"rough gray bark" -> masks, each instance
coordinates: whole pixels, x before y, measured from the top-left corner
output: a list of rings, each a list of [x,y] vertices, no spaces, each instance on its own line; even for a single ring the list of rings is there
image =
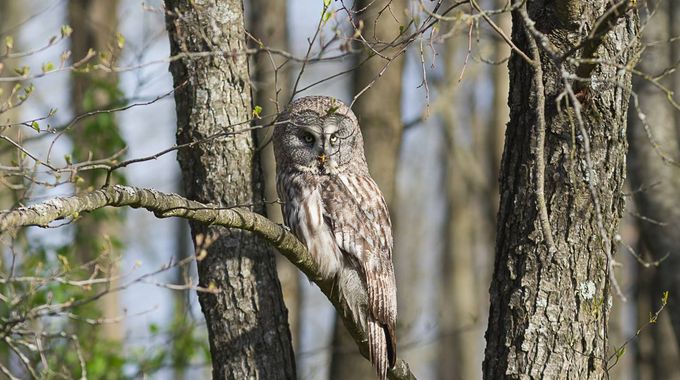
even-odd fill
[[[167,25],[170,36],[172,54],[212,51],[225,52],[204,58],[185,58],[173,62],[170,67],[175,86],[180,88],[175,94],[178,128],[177,139],[180,144],[201,140],[222,132],[227,134],[178,152],[186,194],[190,199],[227,206],[243,205],[258,213],[264,213],[262,176],[258,165],[253,133],[250,129],[251,99],[244,29],[243,3],[239,0],[215,0],[196,2],[173,0],[167,2]],[[202,286],[221,289],[217,294],[199,293],[199,300],[208,325],[214,379],[258,378],[263,379],[295,379],[295,367],[287,316],[276,272],[274,256],[267,244],[251,233],[193,223],[191,227],[197,254],[205,250],[207,256],[198,263],[199,279]]]
[[[253,57],[253,92],[254,104],[262,107],[262,118],[257,124],[267,125],[273,122],[277,113],[285,108],[290,86],[289,70],[282,66],[285,62],[285,58],[262,51]],[[286,1],[250,0],[249,32],[259,43],[252,43],[258,47],[260,43],[266,47],[288,51],[287,6]],[[265,185],[264,193],[266,201],[266,214],[269,219],[277,223],[284,224],[280,205],[277,200],[275,159],[271,142],[273,126],[257,130],[257,144],[260,152],[259,156]],[[297,347],[299,328],[299,281],[298,270],[286,260],[277,255],[277,272],[281,282],[284,300],[288,309],[289,323],[293,340],[293,347]]]
[[[677,110],[667,100],[667,95],[645,78],[638,78],[635,82],[639,111],[632,102],[630,113],[630,127],[627,132],[630,148],[628,159],[628,171],[638,213],[647,218],[638,222],[640,228],[642,240],[653,261],[667,257],[657,269],[657,291],[669,290],[668,308],[677,345],[680,340],[680,208],[676,202],[680,193],[680,167],[664,159],[680,161],[680,117]],[[672,43],[662,44],[645,48],[639,68],[643,72],[655,76],[672,66],[676,53],[671,47]],[[645,30],[646,41],[667,41],[673,31],[673,18],[663,18],[672,15],[670,3],[659,3],[660,7]],[[659,79],[661,84],[673,89],[677,80],[674,76]],[[648,295],[653,300],[662,297],[660,293]]]
[[[592,30],[597,19],[612,6],[607,0],[558,2],[534,0],[526,3],[530,24],[544,35],[536,40],[522,17],[523,5],[513,12],[512,42],[526,55],[533,57],[540,53],[540,60],[529,65],[519,53],[514,52],[509,64],[510,76],[510,120],[507,130],[501,172],[501,199],[498,217],[495,267],[490,292],[491,302],[483,370],[485,379],[521,378],[526,379],[560,378],[581,379],[605,379],[608,358],[606,332],[609,304],[616,296],[610,288],[608,259],[615,251],[614,239],[623,208],[622,187],[624,179],[626,145],[625,134],[626,115],[632,75],[616,67],[635,64],[638,33],[636,10],[629,10],[612,24],[606,24],[604,38],[596,39],[574,53],[575,57],[596,57],[615,64],[573,65],[567,61],[560,64],[566,72],[579,72],[595,81],[573,85],[580,92],[582,125],[578,121],[574,107],[561,103],[562,112],[558,112],[557,96],[565,90],[560,69],[545,51],[549,49],[559,56],[579,42],[579,25],[587,32]]]
[[[364,139],[365,153],[370,172],[378,185],[390,209],[394,210],[396,172],[403,128],[401,120],[401,92],[403,64],[403,56],[390,63],[388,69],[378,78],[388,61],[380,56],[374,56],[353,72],[353,86],[355,94],[370,86],[354,103],[353,110],[358,117]],[[400,21],[404,25],[405,0],[358,0],[354,6],[356,10],[364,10],[357,15],[363,22],[362,37],[376,49],[382,49],[385,43],[392,42],[399,34]],[[335,380],[365,378],[375,377],[374,370],[367,361],[361,359],[358,353],[351,349],[354,341],[338,318],[335,325],[333,350],[331,362],[331,378]],[[391,57],[396,54],[397,49],[387,48],[382,53],[385,57]],[[368,55],[368,48],[362,47]],[[362,53],[360,59],[366,58]],[[393,216],[393,227],[396,222]]]

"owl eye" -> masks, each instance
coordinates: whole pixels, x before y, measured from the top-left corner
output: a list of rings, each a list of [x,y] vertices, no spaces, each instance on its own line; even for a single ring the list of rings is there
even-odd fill
[[[338,136],[336,134],[332,134],[330,137],[330,142],[331,144],[335,144],[338,140]]]
[[[313,135],[309,133],[305,133],[303,136],[303,140],[307,143],[309,144],[313,142],[314,142],[314,137]]]

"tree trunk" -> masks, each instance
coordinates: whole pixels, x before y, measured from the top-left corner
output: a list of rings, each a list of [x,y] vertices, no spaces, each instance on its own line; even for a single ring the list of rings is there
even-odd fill
[[[364,139],[365,153],[371,174],[380,188],[389,207],[394,209],[396,171],[403,127],[401,119],[401,94],[403,63],[403,56],[398,57],[378,79],[378,76],[388,61],[379,56],[374,56],[353,72],[353,85],[355,95],[370,85],[370,88],[354,102],[353,111],[358,117]],[[401,25],[407,25],[403,22],[406,0],[358,0],[353,8],[357,10],[365,10],[357,15],[363,22],[362,35],[368,43],[382,48],[377,42],[390,42],[396,38],[400,31],[400,23],[395,17],[401,21]],[[371,378],[375,376],[372,366],[353,348],[355,344],[341,320],[336,318],[333,349],[331,364],[331,378],[335,380]],[[387,57],[392,57],[398,50],[389,48],[382,52]],[[386,107],[375,107],[378,103]],[[394,231],[395,221],[392,217]],[[365,59],[364,54],[359,59]]]
[[[289,95],[290,81],[288,68],[280,66],[287,62],[282,57],[262,51],[255,56],[253,61],[254,103],[262,108],[262,118],[257,124],[267,125],[273,122],[277,114],[285,108]],[[287,6],[286,1],[250,0],[249,31],[252,36],[267,47],[288,51]],[[284,224],[280,203],[275,202],[278,198],[276,187],[276,165],[271,141],[273,126],[257,130],[257,139],[260,151],[260,160],[265,186],[266,214],[269,219],[278,224]],[[277,270],[282,286],[284,300],[288,310],[289,322],[293,340],[293,347],[297,347],[299,324],[299,282],[300,278],[298,269],[282,256],[277,255]],[[260,44],[252,43],[256,48]]]
[[[669,291],[668,309],[670,314],[676,342],[680,342],[680,283],[679,279],[680,267],[680,208],[676,202],[680,193],[680,168],[664,159],[680,160],[680,119],[677,112],[667,100],[667,95],[644,78],[635,82],[638,96],[639,110],[632,108],[629,115],[631,127],[627,130],[630,144],[628,171],[638,212],[647,219],[639,221],[642,240],[654,262],[667,256],[657,268],[659,275],[657,279],[661,289]],[[676,52],[669,47],[674,43],[667,42],[646,49],[641,60],[640,70],[654,77],[673,65]],[[649,41],[667,41],[671,36],[674,18],[664,19],[670,14],[667,3],[659,3],[660,7],[667,8],[658,10],[647,27],[646,36]],[[662,85],[673,88],[675,78],[669,76],[660,79]],[[651,296],[660,298],[661,294]]]
[[[447,39],[444,46],[445,58],[445,88],[438,94],[446,99],[446,105],[441,114],[445,138],[445,148],[441,159],[447,206],[443,231],[444,248],[441,259],[441,277],[439,309],[438,373],[440,379],[475,379],[481,376],[481,359],[479,354],[481,329],[476,329],[481,309],[480,295],[473,289],[479,289],[483,282],[475,271],[475,257],[478,253],[477,242],[478,235],[486,235],[487,221],[479,218],[481,210],[477,209],[479,199],[484,197],[486,184],[479,180],[487,179],[483,167],[480,171],[481,165],[471,165],[471,162],[483,163],[490,150],[477,149],[477,145],[484,145],[478,135],[484,128],[476,122],[479,118],[475,117],[476,102],[470,92],[483,74],[481,70],[465,70],[465,87],[458,81],[463,65],[459,48],[464,37],[454,36]],[[462,121],[457,116],[461,109],[471,110],[470,122]],[[445,27],[445,33],[451,33],[452,23]],[[472,144],[464,137],[474,135]],[[482,204],[489,203],[486,198]]]
[[[174,305],[171,316],[172,324],[182,324],[191,323],[189,316],[191,312],[190,289],[178,289],[172,292]],[[186,258],[191,254],[189,246],[190,245],[189,228],[187,221],[181,219],[176,221],[174,228],[175,236],[175,261],[178,262]],[[183,380],[187,378],[186,373],[190,363],[186,360],[184,347],[181,346],[187,340],[175,338],[172,343],[171,355],[173,366],[173,380]],[[190,265],[184,265],[174,268],[175,284],[186,284],[190,279]],[[182,186],[181,180],[179,180],[177,193],[181,193],[180,189]],[[184,329],[181,333],[185,334],[192,333],[190,329]]]
[[[354,94],[357,94],[369,85],[368,90],[359,96],[353,106],[353,111],[358,117],[365,143],[365,152],[370,171],[390,207],[395,198],[395,180],[403,127],[401,116],[402,77],[404,60],[403,55],[394,60],[380,78],[379,75],[389,61],[379,56],[374,56],[354,72],[353,81]],[[376,49],[381,49],[385,43],[389,43],[399,36],[400,27],[405,27],[407,23],[404,13],[407,8],[407,0],[358,0],[355,9],[366,9],[358,15],[364,26],[362,33],[363,38]],[[380,53],[386,57],[392,57],[399,51],[394,48],[388,48]],[[384,108],[376,105],[384,105]]]
[[[501,197],[497,228],[496,255],[494,274],[490,290],[491,304],[486,338],[487,344],[483,369],[485,379],[523,378],[530,379],[548,378],[597,379],[605,377],[608,361],[606,334],[609,305],[617,295],[610,288],[609,274],[615,249],[614,238],[623,209],[622,187],[625,175],[625,124],[632,75],[616,67],[632,65],[636,59],[638,31],[636,10],[628,10],[601,40],[576,51],[575,56],[597,57],[613,64],[578,65],[579,73],[596,81],[572,84],[580,92],[582,125],[578,120],[573,100],[568,104],[560,103],[562,112],[558,112],[557,96],[565,90],[561,69],[573,73],[577,69],[569,61],[558,64],[551,61],[543,47],[547,40],[559,56],[578,44],[579,29],[591,30],[597,18],[605,14],[611,5],[606,0],[556,2],[533,0],[513,11],[512,40],[517,47],[531,57],[541,56],[530,65],[518,53],[513,53],[510,63],[510,121],[507,129],[501,172]],[[536,40],[525,23],[522,12],[535,21],[529,24],[544,34]]]
[[[448,113],[444,116],[447,141],[446,154],[442,161],[447,164],[445,176],[446,195],[448,204],[447,208],[444,249],[442,257],[441,273],[442,279],[440,309],[439,373],[441,379],[479,379],[481,361],[478,350],[479,343],[474,326],[480,315],[481,304],[477,293],[473,291],[480,285],[475,269],[475,235],[482,229],[474,209],[476,192],[475,185],[466,178],[463,158],[468,152],[461,152],[464,148],[455,136],[459,131],[455,131],[462,126],[456,123],[453,113]],[[459,107],[450,106],[449,110],[453,112]]]
[[[68,22],[75,32],[71,36],[71,51],[74,62],[83,59],[91,48],[110,62],[115,61],[120,50],[115,38],[118,25],[117,8],[118,0],[70,0],[68,4]],[[121,218],[117,211],[102,210],[88,217],[86,222],[75,224],[74,248],[78,259],[82,263],[98,260],[101,267],[106,270],[109,277],[116,278],[119,270],[119,252],[112,252],[106,255],[101,255],[101,246],[106,239],[117,240],[121,229]],[[106,157],[123,148],[124,144],[112,114],[107,114],[100,117],[84,118],[73,126],[69,135],[73,144],[73,160],[79,162]],[[118,74],[95,70],[87,72],[74,72],[72,76],[71,91],[71,104],[74,115],[81,115],[87,112],[112,108],[120,101],[121,94],[118,89]],[[122,314],[119,291],[104,295],[98,302],[103,318],[114,320]],[[85,190],[102,186],[105,173],[101,171],[89,171],[78,173],[83,180],[82,186]],[[119,341],[123,339],[124,329],[121,322],[104,323],[101,327],[103,338]],[[113,288],[117,287],[118,281],[113,278],[107,286]]]
[[[493,109],[490,116],[490,127],[486,136],[487,142],[487,147],[490,147],[487,162],[489,166],[489,173],[492,177],[488,195],[490,201],[487,210],[489,217],[495,225],[499,202],[499,188],[498,179],[503,148],[504,136],[509,118],[508,96],[509,94],[509,77],[507,64],[498,64],[493,66],[492,72],[493,84]],[[511,50],[507,43],[501,39],[494,42],[495,58],[498,63],[510,56]],[[509,13],[505,12],[498,15],[497,23],[500,28],[507,33],[511,28],[511,18]],[[507,0],[495,0],[496,9],[503,9],[507,4]],[[491,231],[492,234],[495,238],[495,231]]]
[[[167,2],[167,25],[170,36],[172,54],[213,51],[218,53],[209,57],[186,57],[171,63],[170,68],[176,87],[182,86],[175,94],[178,127],[177,138],[179,144],[198,141],[222,132],[230,132],[178,152],[187,196],[195,200],[227,206],[242,205],[260,213],[264,212],[262,179],[253,133],[250,129],[251,109],[250,89],[244,30],[243,3],[238,0],[213,0],[198,2],[172,0]],[[275,261],[272,250],[257,236],[241,230],[231,230],[193,223],[191,227],[197,254],[200,285],[218,289],[217,293],[199,293],[199,300],[207,322],[213,366],[213,379],[292,379],[296,376],[287,315],[276,273]]]
[[[23,187],[26,182],[21,176],[9,176],[2,173],[3,184],[0,188],[0,210],[7,210],[15,208],[24,198],[25,191]],[[0,1],[0,31],[6,31],[7,35],[3,35],[3,41],[9,34],[15,38],[14,48],[17,52],[22,50],[18,45],[17,30],[11,30],[17,20],[23,20],[25,4],[16,2]],[[13,369],[11,364],[18,365],[20,358],[4,343],[0,348],[0,364],[5,368]],[[17,122],[20,112],[17,108],[10,108],[4,112],[0,112],[0,124],[8,124]],[[0,162],[4,165],[13,161],[22,162],[21,152],[13,148],[0,155]],[[21,141],[21,128],[3,128],[1,133],[10,137],[15,141]],[[0,75],[5,76],[9,72],[8,68],[14,66],[20,67],[19,63],[4,59],[0,59],[0,64],[5,67],[0,68]],[[0,83],[0,91],[2,102],[6,101],[7,94],[11,93],[13,83]],[[12,260],[0,259],[0,273],[11,273]],[[13,247],[25,244],[25,231],[20,231],[14,238]],[[3,141],[1,148],[5,149],[9,144]],[[1,50],[5,51],[4,45]]]
[[[17,46],[19,43],[17,36],[16,30],[10,30],[14,25],[15,21],[23,18],[24,5],[17,2],[12,2],[0,1],[0,31],[7,31],[2,39],[12,36],[15,41],[13,50],[17,51],[21,51],[21,47]],[[15,207],[20,200],[22,200],[24,191],[22,187],[25,181],[21,176],[2,175],[3,185],[0,189],[0,209],[5,210]],[[15,123],[17,121],[20,113],[17,108],[10,108],[0,114],[0,125]],[[0,155],[0,160],[4,164],[14,161],[21,162],[22,158],[20,152],[12,147],[9,151]],[[18,61],[0,57],[0,75],[5,76],[10,71],[10,67],[21,67]],[[21,128],[7,128],[3,127],[1,133],[11,138],[15,141],[21,141]],[[7,94],[11,93],[14,83],[5,82],[0,84],[0,97],[4,103],[7,99]],[[2,148],[5,149],[8,143],[3,141]],[[6,48],[3,46],[3,53]]]

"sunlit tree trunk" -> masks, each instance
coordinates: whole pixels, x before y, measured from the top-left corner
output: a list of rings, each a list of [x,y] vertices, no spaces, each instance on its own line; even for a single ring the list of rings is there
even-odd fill
[[[0,210],[7,210],[17,206],[17,202],[23,197],[25,180],[20,176],[2,176],[0,186]],[[0,1],[0,31],[7,31],[3,38],[10,36],[14,41],[14,48],[17,52],[21,50],[15,30],[9,30],[15,25],[16,21],[22,19],[24,10],[20,3],[14,2]],[[0,344],[0,364],[6,368],[12,368],[18,366],[19,360],[14,352],[5,344]],[[0,165],[9,165],[13,162],[22,162],[21,152],[12,147],[0,155]],[[0,114],[0,124],[9,124],[19,120],[19,111],[15,108],[11,108]],[[10,128],[3,128],[0,132],[16,141],[22,141],[22,129],[16,127]],[[0,83],[0,104],[5,104],[12,90],[13,83]],[[0,63],[4,67],[0,68],[0,76],[6,76],[13,66],[20,66],[19,62],[0,59]],[[0,259],[0,273],[11,273],[12,260]],[[25,242],[25,234],[20,230],[14,238],[18,242]],[[0,149],[6,149],[11,146],[4,141],[0,145]],[[7,46],[2,46],[0,50],[4,52]]]
[[[23,8],[18,2],[10,2],[2,1],[0,4],[0,31],[8,31],[4,38],[11,38],[13,41],[13,50],[20,51],[19,42],[14,30],[10,30],[18,20],[22,18]],[[10,209],[16,205],[18,200],[22,197],[24,179],[20,176],[8,176],[1,177],[0,190],[0,210]],[[10,108],[0,114],[0,125],[9,124],[19,119],[17,108]],[[18,162],[22,161],[19,150],[10,149],[0,157],[2,164],[7,165],[13,161]],[[11,93],[14,83],[0,83],[0,104],[4,105]],[[3,128],[1,133],[10,137],[15,141],[22,141],[22,129],[15,126],[10,128]],[[2,66],[0,69],[0,75],[6,75],[11,71],[12,67],[19,67],[20,63],[15,60],[5,59],[0,59]],[[0,148],[6,149],[9,145],[4,140]],[[6,49],[5,43],[3,43],[2,50]]]
[[[463,120],[458,116],[461,109],[469,109],[471,114],[475,113],[474,95],[470,94],[483,71],[467,67],[463,81],[459,81],[464,64],[460,54],[461,41],[458,30],[453,37],[446,40],[444,48],[445,56],[445,82],[439,96],[446,98],[441,114],[446,144],[441,161],[444,166],[443,175],[447,206],[443,231],[444,249],[441,259],[441,277],[439,309],[438,355],[439,379],[479,379],[481,372],[481,360],[479,356],[480,338],[476,328],[482,304],[479,300],[477,289],[482,285],[475,269],[476,244],[477,236],[486,226],[486,222],[479,219],[477,199],[484,194],[484,184],[478,180],[484,177],[481,157],[485,151],[476,151],[480,129],[479,118],[470,115],[470,119]],[[465,137],[474,135],[473,142]]]
[[[116,35],[118,24],[117,9],[119,0],[68,0],[68,21],[74,32],[71,36],[71,56],[75,62],[84,58],[91,49],[102,57],[103,62],[115,62],[120,48]],[[119,246],[120,222],[120,214],[115,211],[103,210],[90,216],[82,223],[75,224],[75,242],[74,247],[78,259],[82,264],[97,259],[100,266],[112,278],[118,276],[119,252],[115,247]],[[124,144],[112,114],[103,114],[102,116],[85,118],[71,127],[70,135],[73,145],[73,159],[77,162],[108,157],[123,148]],[[87,112],[108,109],[119,105],[120,97],[117,74],[98,70],[85,72],[74,72],[72,76],[71,89],[71,106],[74,115],[81,115]],[[119,293],[113,292],[102,297],[99,302],[103,317],[114,320],[122,315]],[[78,187],[85,190],[103,186],[104,175],[103,171],[90,171],[78,173],[84,181]],[[101,329],[103,338],[119,341],[123,338],[124,330],[121,322],[102,324]],[[119,281],[113,279],[108,286],[115,288]]]
[[[508,104],[509,82],[508,63],[501,63],[510,56],[511,50],[507,43],[498,37],[493,44],[496,63],[492,69],[493,91],[493,109],[490,115],[488,134],[486,135],[488,154],[488,162],[491,187],[489,188],[488,195],[490,199],[486,211],[495,224],[500,199],[498,181],[505,132],[510,112]],[[502,30],[509,34],[512,26],[510,14],[506,11],[498,15],[496,22]],[[505,9],[509,4],[508,0],[494,0],[496,9]],[[490,232],[495,236],[495,231]]]
[[[389,61],[379,56],[374,56],[353,72],[353,81],[354,93],[358,94],[368,86],[371,87],[357,99],[353,109],[359,120],[364,140],[366,156],[370,172],[380,188],[390,208],[394,209],[396,171],[403,127],[401,120],[401,95],[403,56],[397,57],[382,75],[377,78]],[[399,34],[401,25],[405,25],[406,0],[359,0],[353,8],[359,10],[366,9],[357,16],[363,23],[362,36],[377,49],[383,49],[385,43],[391,43]],[[336,319],[331,364],[331,378],[335,380],[369,378],[376,376],[369,362],[363,359],[359,353],[352,349],[354,343],[341,321]],[[394,48],[388,48],[381,53],[387,57],[393,57],[398,50]],[[364,59],[367,55],[361,54],[358,59]],[[396,222],[392,211],[392,223]],[[397,288],[405,291],[407,287]],[[362,47],[367,53],[369,48]]]
[[[241,0],[212,0],[200,2],[181,0],[167,1],[167,25],[170,36],[172,54],[209,51],[236,52],[232,55],[219,54],[209,57],[187,57],[172,63],[170,67],[175,86],[183,86],[175,94],[178,127],[177,138],[179,144],[202,140],[225,130],[234,132],[177,152],[187,196],[196,200],[225,206],[242,205],[264,214],[262,174],[259,166],[254,134],[248,122],[252,117],[249,77],[245,43],[243,4]],[[199,300],[207,322],[213,367],[213,379],[292,379],[296,377],[291,338],[273,253],[266,243],[254,235],[241,230],[231,230],[192,223],[191,229],[199,261],[198,266],[200,285],[218,290],[214,293],[199,292]]]
[[[575,51],[575,59],[593,49],[592,54],[613,64],[579,65],[578,69],[567,62],[560,63],[567,72],[577,72],[596,81],[573,85],[580,94],[582,125],[578,120],[572,98],[571,105],[562,102],[559,113],[556,97],[564,91],[563,73],[542,48],[548,41],[559,57],[577,44],[579,27],[591,30],[597,19],[612,6],[607,0],[554,2],[536,0],[518,4],[513,14],[512,42],[533,61],[531,65],[515,52],[510,61],[510,114],[501,169],[501,197],[498,217],[495,268],[490,290],[491,304],[486,338],[487,344],[483,369],[485,379],[523,378],[530,379],[556,378],[593,379],[605,378],[609,354],[606,337],[609,303],[618,301],[616,291],[610,287],[610,258],[615,252],[619,220],[623,210],[622,188],[624,179],[626,144],[625,136],[626,114],[631,86],[631,74],[618,68],[635,64],[638,36],[637,13],[633,9],[618,17],[599,44]],[[532,21],[525,20],[520,13],[525,9]],[[536,39],[531,27],[544,36]]]

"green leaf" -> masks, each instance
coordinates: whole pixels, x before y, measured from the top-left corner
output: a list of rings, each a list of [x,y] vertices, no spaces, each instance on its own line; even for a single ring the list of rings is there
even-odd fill
[[[54,66],[55,67],[53,63],[48,61],[42,65],[42,69],[43,73],[46,73],[51,71],[54,70]]]
[[[22,102],[26,100],[34,90],[34,86],[35,85],[31,84],[30,85],[23,88],[23,94],[19,95],[18,98]]]
[[[326,116],[333,115],[339,108],[339,106],[333,106],[329,108],[326,113]]]
[[[327,8],[330,6],[331,0],[323,0],[324,7]]]
[[[616,354],[617,358],[621,358],[625,353],[625,347],[623,346],[616,351]]]
[[[260,116],[263,109],[261,106],[257,105],[256,104],[252,112],[254,117],[259,119],[262,117]]]
[[[27,66],[21,66],[23,67],[16,68],[14,69],[15,73],[23,77],[24,77],[28,76],[30,72],[30,68]]]
[[[69,271],[70,269],[70,264],[68,258],[64,255],[57,255],[58,260],[59,260],[62,265],[62,267],[65,271]]]
[[[31,126],[36,132],[40,132],[40,130],[39,123],[37,121],[33,121],[31,124]]]
[[[73,31],[71,27],[68,25],[62,25],[61,30],[61,34],[62,38],[66,38],[70,36],[71,35]]]
[[[122,50],[125,45],[125,38],[121,33],[117,32],[116,35],[117,46]]]
[[[13,36],[9,35],[5,37],[5,45],[8,50],[12,49],[14,46],[14,41]]]

